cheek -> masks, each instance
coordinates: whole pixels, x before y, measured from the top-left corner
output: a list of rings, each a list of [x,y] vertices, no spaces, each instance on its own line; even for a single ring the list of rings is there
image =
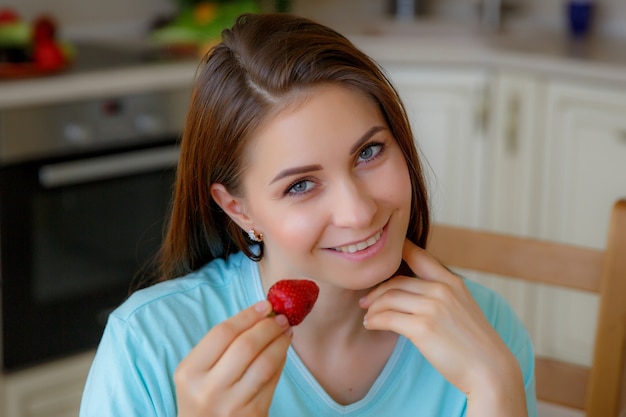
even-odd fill
[[[321,216],[307,210],[288,210],[278,215],[274,212],[275,220],[272,227],[272,235],[274,239],[274,243],[282,247],[287,251],[310,247],[316,242],[319,237],[321,226]]]
[[[412,188],[411,181],[407,167],[402,159],[402,162],[398,162],[404,169],[398,169],[397,166],[390,168],[382,181],[380,181],[378,185],[385,194],[385,199],[391,203],[398,205],[400,209],[410,209],[412,197]]]

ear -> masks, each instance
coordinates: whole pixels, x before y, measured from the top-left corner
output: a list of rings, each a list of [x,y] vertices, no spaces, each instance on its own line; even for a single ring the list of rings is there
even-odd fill
[[[230,194],[222,184],[215,183],[210,186],[210,192],[212,197],[215,201],[230,218],[244,230],[247,231],[250,227],[251,223],[250,219],[246,213],[245,207],[241,199]]]

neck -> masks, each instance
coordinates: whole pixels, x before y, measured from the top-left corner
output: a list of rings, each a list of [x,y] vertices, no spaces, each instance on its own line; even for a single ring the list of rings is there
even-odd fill
[[[322,343],[329,340],[334,343],[342,339],[347,342],[356,340],[371,332],[367,331],[363,326],[363,318],[366,312],[358,304],[359,299],[367,293],[367,291],[356,291],[339,288],[323,283],[320,285],[320,293],[315,306],[311,312],[301,324],[294,329],[294,338],[305,337],[313,342],[318,341]]]

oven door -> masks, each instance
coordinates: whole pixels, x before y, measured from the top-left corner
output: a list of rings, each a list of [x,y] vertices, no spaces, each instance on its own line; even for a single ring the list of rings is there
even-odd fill
[[[128,294],[130,284],[137,274],[154,255],[161,241],[174,181],[178,150],[173,140],[152,147],[114,152],[87,157],[22,163],[0,168],[0,242],[2,290],[2,313],[3,369],[11,370],[95,347],[99,341],[107,316]]]

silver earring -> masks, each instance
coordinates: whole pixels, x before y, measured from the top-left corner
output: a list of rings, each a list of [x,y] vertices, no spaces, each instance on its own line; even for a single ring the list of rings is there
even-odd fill
[[[262,242],[263,240],[263,234],[261,233],[257,233],[254,229],[250,229],[248,232],[248,236],[250,239],[251,240],[255,242]]]

